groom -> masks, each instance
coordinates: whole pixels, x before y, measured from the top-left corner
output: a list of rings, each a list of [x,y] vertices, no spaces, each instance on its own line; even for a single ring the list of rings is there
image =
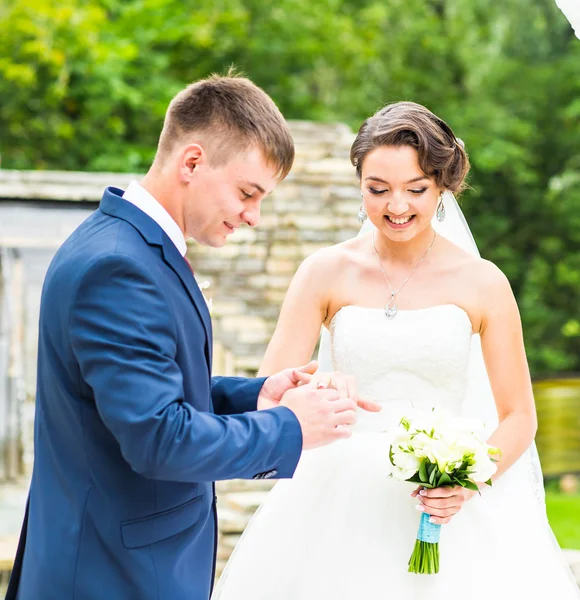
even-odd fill
[[[177,95],[168,108],[155,159],[141,186],[134,181],[124,193],[115,187],[105,190],[99,209],[76,230],[58,251],[47,273],[41,300],[35,432],[35,462],[25,521],[7,598],[23,600],[207,600],[212,587],[217,537],[214,480],[237,478],[291,478],[303,449],[316,447],[349,435],[347,425],[354,423],[356,402],[332,389],[320,389],[307,382],[316,365],[288,370],[266,379],[211,377],[212,339],[210,315],[186,257],[185,237],[218,248],[241,225],[257,226],[261,201],[290,170],[295,153],[286,122],[270,98],[246,78],[214,76],[191,85]]]

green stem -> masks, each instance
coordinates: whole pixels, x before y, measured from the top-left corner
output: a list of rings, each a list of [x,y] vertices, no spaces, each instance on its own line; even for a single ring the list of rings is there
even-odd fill
[[[412,573],[423,574],[434,574],[439,572],[439,550],[438,543],[435,544],[416,540],[413,552],[410,558],[408,571]]]

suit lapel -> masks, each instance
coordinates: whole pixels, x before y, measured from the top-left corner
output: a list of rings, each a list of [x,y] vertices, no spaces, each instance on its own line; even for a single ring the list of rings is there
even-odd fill
[[[211,321],[207,304],[196,282],[192,272],[186,263],[184,258],[177,249],[174,244],[159,225],[141,210],[129,202],[122,199],[123,191],[109,186],[105,191],[99,207],[101,211],[111,216],[125,220],[135,227],[141,234],[148,244],[161,247],[164,260],[180,279],[201,319],[206,335],[205,353],[209,371],[211,376],[212,352],[212,330]]]
[[[162,247],[165,262],[169,265],[180,278],[192,301],[202,321],[207,336],[206,353],[208,367],[211,372],[212,356],[212,329],[210,316],[206,301],[198,285],[190,268],[183,257],[172,242],[166,237]]]

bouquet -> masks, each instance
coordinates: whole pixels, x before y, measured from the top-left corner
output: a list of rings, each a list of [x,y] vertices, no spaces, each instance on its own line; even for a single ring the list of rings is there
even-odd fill
[[[497,469],[496,463],[501,451],[481,441],[474,432],[476,428],[473,421],[455,419],[434,411],[430,414],[418,415],[413,418],[403,418],[394,434],[389,451],[389,458],[393,468],[390,476],[398,480],[416,483],[426,488],[435,488],[443,486],[460,486],[479,492],[478,483],[485,483],[491,486],[491,478]],[[428,514],[422,513],[414,550],[409,561],[409,572],[421,574],[433,574],[439,571],[439,543],[441,525],[431,522]]]

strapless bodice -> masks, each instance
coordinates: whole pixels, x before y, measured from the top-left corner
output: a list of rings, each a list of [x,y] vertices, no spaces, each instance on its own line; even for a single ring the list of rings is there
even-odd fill
[[[450,304],[415,310],[402,310],[392,319],[387,318],[382,309],[353,306],[345,306],[336,313],[330,324],[332,362],[334,369],[353,375],[356,379],[360,395],[381,403],[384,409],[378,415],[359,411],[359,420],[353,430],[379,431],[392,424],[411,409],[423,410],[435,406],[448,410],[456,414],[460,413],[466,390],[472,330],[472,324],[466,312],[458,306]]]

